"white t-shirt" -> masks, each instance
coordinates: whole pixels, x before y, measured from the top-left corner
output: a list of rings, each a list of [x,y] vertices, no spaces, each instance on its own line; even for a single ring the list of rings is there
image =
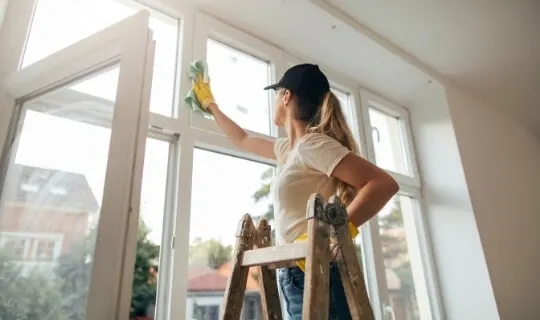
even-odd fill
[[[274,213],[276,232],[276,244],[291,243],[299,236],[307,232],[306,208],[310,195],[317,192],[327,199],[336,192],[336,180],[330,176],[337,165],[345,156],[351,152],[336,140],[324,134],[310,133],[299,139],[291,150],[288,138],[278,139],[275,144],[274,151],[278,162],[277,171],[272,183],[271,190],[274,208]]]

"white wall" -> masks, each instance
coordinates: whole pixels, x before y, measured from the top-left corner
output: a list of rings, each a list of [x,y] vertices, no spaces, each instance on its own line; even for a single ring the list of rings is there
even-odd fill
[[[424,209],[427,215],[429,232],[432,237],[432,245],[435,262],[440,279],[440,289],[443,305],[447,318],[453,320],[499,320],[480,239],[460,157],[454,129],[443,88],[434,82],[410,110],[419,167],[423,185]]]
[[[454,88],[447,88],[447,96],[476,220],[501,319],[540,319],[540,141],[513,120],[497,112]]]

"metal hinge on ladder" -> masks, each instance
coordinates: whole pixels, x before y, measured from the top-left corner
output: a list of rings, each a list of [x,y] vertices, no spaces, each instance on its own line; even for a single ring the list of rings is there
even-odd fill
[[[327,204],[321,196],[315,194],[309,199],[307,212],[308,226],[308,240],[304,243],[297,243],[271,247],[271,228],[264,218],[255,226],[250,216],[246,214],[240,222],[237,231],[237,239],[231,272],[224,298],[221,320],[239,320],[241,314],[248,275],[250,267],[257,266],[259,273],[259,285],[264,319],[282,320],[282,316],[277,287],[275,268],[294,266],[296,260],[306,259],[305,281],[302,320],[328,319],[329,305],[329,265],[334,258],[338,265],[352,318],[356,320],[373,320],[374,316],[367,292],[356,251],[347,227],[347,214],[338,197],[333,196]],[[337,250],[330,250],[329,243]]]

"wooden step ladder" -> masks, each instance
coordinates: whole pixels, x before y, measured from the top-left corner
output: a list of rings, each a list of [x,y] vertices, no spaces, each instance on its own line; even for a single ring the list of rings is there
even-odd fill
[[[271,227],[265,219],[260,220],[256,228],[249,214],[244,215],[238,226],[236,235],[237,239],[233,257],[233,263],[224,298],[221,320],[240,320],[249,269],[254,266],[258,268],[260,292],[264,319],[281,320],[282,316],[278,292],[275,269],[294,266],[296,260],[306,259],[304,294],[302,320],[327,320],[329,316],[329,266],[331,261],[337,262],[353,320],[374,320],[374,315],[368,297],[364,279],[355,248],[349,233],[347,212],[337,196],[332,196],[328,203],[318,194],[313,194],[308,203],[307,211],[308,227],[308,240],[304,243],[296,243],[277,246],[271,246]]]

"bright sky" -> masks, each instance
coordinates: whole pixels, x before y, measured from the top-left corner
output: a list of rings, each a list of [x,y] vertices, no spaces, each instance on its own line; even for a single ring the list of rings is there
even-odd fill
[[[266,165],[196,149],[194,160],[190,238],[215,238],[232,245],[237,224],[243,213],[258,214],[263,213],[269,204],[266,200],[256,205],[251,197],[261,184],[260,175],[267,169]],[[102,197],[110,130],[81,122],[30,111],[26,117],[19,147],[16,157],[16,163],[79,173],[85,175],[99,203]],[[266,134],[270,131],[269,100],[267,93],[261,89],[269,83],[268,64],[212,41],[208,41],[208,59],[213,90],[223,109],[243,127]],[[39,0],[23,64],[28,65],[97,31],[137,11],[112,0]],[[159,14],[153,14],[150,22],[157,44],[150,111],[168,115],[172,109],[176,57],[177,21]],[[152,139],[147,139],[141,206],[141,216],[152,230],[151,240],[160,244],[163,217],[169,143]],[[115,96],[118,69],[113,69],[74,86],[70,89],[113,101]],[[376,145],[377,159],[382,167],[393,168],[400,155],[394,156],[391,148],[387,118],[375,116],[371,121],[380,129],[381,143]],[[336,92],[344,105],[348,120],[352,118],[350,105],[345,95]],[[94,108],[107,109],[102,103],[91,99],[85,102],[85,110]]]

